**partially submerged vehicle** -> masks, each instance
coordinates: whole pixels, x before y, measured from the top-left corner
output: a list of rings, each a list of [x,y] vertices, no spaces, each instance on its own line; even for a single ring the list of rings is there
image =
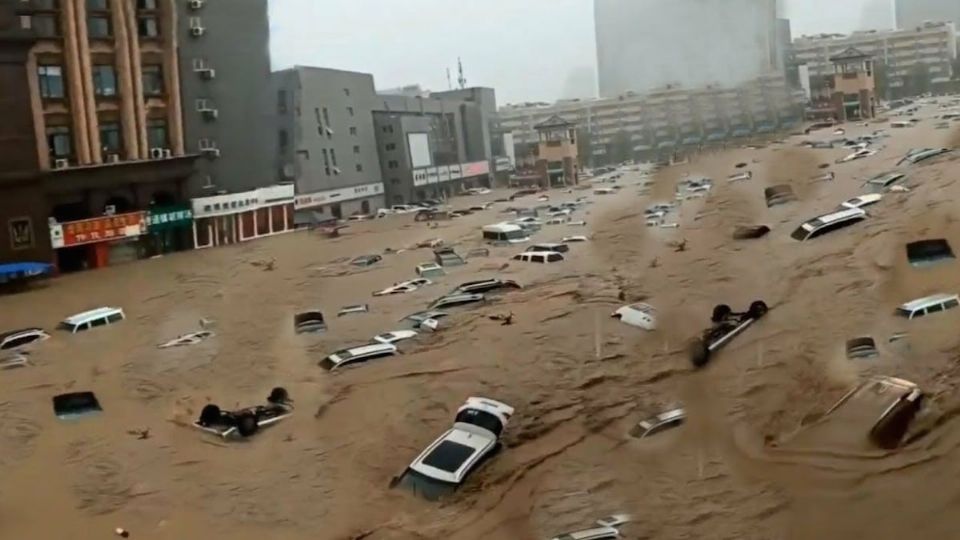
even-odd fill
[[[42,329],[34,327],[10,331],[0,334],[0,350],[5,351],[13,351],[22,349],[32,344],[50,339],[50,335]]]
[[[444,267],[458,266],[466,264],[466,260],[458,254],[455,251],[453,247],[442,247],[434,250],[435,261],[439,264]]]
[[[636,303],[629,305],[623,306],[614,311],[610,317],[615,318],[626,324],[648,330],[656,330],[656,309],[648,304],[642,303]]]
[[[915,383],[902,379],[885,377],[874,377],[852,389],[824,414],[824,419],[850,402],[876,404],[879,415],[866,434],[872,444],[883,449],[895,449],[901,445],[913,422],[923,406],[926,396]]]
[[[684,408],[677,408],[660,413],[647,419],[641,421],[629,431],[630,436],[641,439],[680,426],[685,422],[686,414]]]
[[[383,256],[376,254],[369,254],[367,255],[361,255],[354,258],[350,261],[350,265],[361,267],[368,267],[381,261]]]
[[[89,329],[114,324],[125,319],[125,313],[121,308],[109,307],[103,307],[83,312],[69,317],[60,323],[59,328],[68,332],[73,333],[89,330]]]
[[[490,278],[488,279],[465,282],[456,287],[451,293],[485,293],[507,289],[513,290],[522,288],[516,281],[499,279],[500,278]]]
[[[761,300],[755,300],[745,312],[734,312],[727,304],[719,304],[714,307],[711,317],[712,326],[702,332],[701,336],[692,340],[689,346],[690,360],[696,368],[705,366],[715,352],[726,345],[767,313],[769,307]]]
[[[477,467],[500,449],[499,438],[514,413],[514,408],[492,399],[480,397],[469,397],[458,410],[453,427],[442,434],[421,453],[413,461],[402,474],[391,481],[391,487],[401,486],[429,500],[435,500],[456,490]]]
[[[352,314],[361,313],[365,313],[369,312],[369,308],[368,304],[359,304],[355,305],[350,305],[344,306],[338,311],[337,316],[339,317]]]
[[[293,404],[286,390],[281,387],[274,387],[267,399],[267,404],[227,411],[212,403],[204,406],[198,419],[192,425],[197,428],[225,439],[232,438],[244,438],[252,436],[261,429],[282,421],[293,414]]]
[[[840,164],[872,156],[876,154],[878,150],[867,148],[860,148],[845,157],[836,160],[836,163]]]
[[[70,420],[99,413],[103,410],[97,398],[93,392],[89,391],[82,391],[80,392],[75,392],[60,394],[53,397],[53,406],[56,417],[61,420]]]
[[[848,226],[866,219],[867,215],[862,209],[856,208],[847,208],[828,214],[822,215],[804,222],[791,233],[791,238],[800,241],[805,241]]]
[[[916,299],[905,303],[899,306],[896,310],[896,315],[906,318],[910,320],[956,308],[960,305],[960,295],[952,293],[940,293]]]
[[[385,296],[397,294],[403,294],[412,292],[422,287],[433,284],[431,280],[422,277],[416,279],[400,282],[379,291],[374,292],[372,296]]]
[[[773,186],[764,189],[764,195],[767,208],[791,202],[798,200],[791,186],[786,184],[781,184]]]
[[[327,329],[323,315],[320,310],[309,310],[294,315],[294,329],[296,334],[305,333],[313,333],[325,331]]]
[[[589,241],[589,237],[585,235],[573,235],[571,236],[566,236],[561,239],[561,243],[574,243],[585,242]]]
[[[552,538],[551,540],[615,540],[622,537],[618,528],[633,519],[629,514],[616,514],[599,519],[595,522],[594,526],[587,528],[561,534]]]
[[[906,178],[906,174],[901,172],[894,172],[881,173],[873,177],[864,182],[863,186],[873,193],[883,193],[888,191],[892,191],[892,188],[903,183]]]
[[[550,252],[565,253],[569,251],[570,247],[563,243],[540,243],[529,246],[524,252]]]
[[[898,166],[905,163],[910,164],[915,164],[950,152],[951,150],[947,148],[923,148],[910,150],[902,159],[897,162]]]
[[[485,241],[495,244],[507,244],[522,243],[530,240],[530,232],[525,228],[513,223],[509,223],[503,222],[482,227],[482,236]]]
[[[878,203],[882,198],[882,194],[878,193],[871,193],[858,196],[847,200],[841,203],[838,209],[841,210],[843,209],[860,208]]]
[[[423,278],[432,278],[445,276],[446,272],[442,266],[434,262],[429,262],[427,263],[423,263],[417,266],[415,270],[417,275]]]
[[[454,292],[438,299],[429,306],[429,309],[433,310],[445,307],[450,307],[485,301],[485,295],[481,293],[464,293]]]
[[[436,310],[426,310],[409,315],[400,320],[403,322],[408,322],[416,329],[421,328],[425,323],[428,325],[428,329],[434,330],[437,328],[429,328],[429,326],[435,326],[441,318],[447,317],[449,315],[447,312]]]
[[[754,225],[752,226],[736,226],[732,234],[733,238],[738,240],[751,239],[757,239],[766,235],[771,231],[770,227],[763,225]]]
[[[541,263],[539,264],[560,262],[564,260],[564,256],[560,253],[556,252],[545,251],[543,252],[526,252],[518,254],[512,257],[512,259],[524,262]]]
[[[741,172],[728,176],[728,181],[731,182],[741,181],[748,180],[752,178],[752,171],[746,171]]]
[[[397,342],[412,339],[418,336],[418,332],[411,330],[398,330],[379,334],[373,337],[373,341],[385,344],[393,344]]]
[[[879,355],[875,340],[870,336],[863,336],[847,340],[845,347],[847,358],[852,359],[872,358]]]
[[[955,255],[948,241],[943,238],[913,241],[906,245],[906,252],[908,261],[910,265],[917,268],[931,266],[943,262],[950,261],[955,259]]]
[[[183,346],[196,345],[209,338],[215,336],[214,332],[207,330],[202,330],[195,332],[185,334],[157,346],[162,349]]]
[[[393,344],[376,342],[354,347],[341,349],[332,353],[319,362],[319,366],[329,371],[333,371],[348,365],[354,365],[376,359],[392,356],[398,353],[397,347]]]

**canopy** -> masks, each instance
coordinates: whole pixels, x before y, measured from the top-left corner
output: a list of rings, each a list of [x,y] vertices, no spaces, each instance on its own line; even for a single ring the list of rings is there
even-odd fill
[[[41,275],[51,273],[53,269],[52,264],[33,262],[21,262],[19,263],[12,263],[0,264],[0,283],[5,283],[13,281]]]

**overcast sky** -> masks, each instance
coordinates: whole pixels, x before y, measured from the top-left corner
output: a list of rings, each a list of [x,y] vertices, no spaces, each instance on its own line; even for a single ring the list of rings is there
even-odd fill
[[[447,89],[446,68],[450,68],[455,85],[457,56],[462,58],[467,84],[495,87],[499,104],[533,100],[551,101],[567,94],[582,94],[585,85],[590,88],[596,63],[592,0],[270,0],[273,68],[281,69],[295,65],[310,65],[373,73],[378,89],[418,83],[431,90]],[[785,0],[794,36],[822,32],[846,32],[859,28],[866,6],[891,0]]]

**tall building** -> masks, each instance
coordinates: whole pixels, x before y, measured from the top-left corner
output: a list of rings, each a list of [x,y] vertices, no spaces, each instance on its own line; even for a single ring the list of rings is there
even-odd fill
[[[896,22],[897,28],[905,29],[914,28],[922,25],[926,22],[952,22],[960,29],[960,3],[956,0],[895,0]]]
[[[631,91],[642,93],[669,86],[696,88],[711,85],[734,86],[778,69],[783,64],[778,58],[776,0],[594,0],[598,64],[599,93],[601,97],[614,97]]]
[[[267,0],[175,0],[180,61],[178,77],[183,101],[184,137],[188,151],[202,154],[205,158],[197,161],[198,170],[189,186],[191,195],[211,195],[222,191],[239,192],[273,184],[280,178],[274,165],[276,139],[267,127],[274,121],[270,87],[269,25]],[[153,4],[158,0],[136,0],[141,4]]]
[[[793,41],[793,50],[797,63],[807,65],[814,89],[832,79],[835,64],[829,59],[852,47],[873,58],[878,72],[877,90],[881,97],[889,98],[922,93],[936,89],[937,85],[948,83],[954,76],[953,67],[958,55],[957,29],[952,22],[942,23],[925,23],[920,26],[888,31],[856,32],[848,35],[828,34],[802,37]]]
[[[175,0],[0,0],[0,98],[4,119],[0,124],[0,261],[29,259],[56,263],[64,271],[105,265],[180,246],[182,228],[190,227],[184,190],[195,158],[185,152],[178,70]],[[163,214],[163,227],[153,227],[152,217]]]

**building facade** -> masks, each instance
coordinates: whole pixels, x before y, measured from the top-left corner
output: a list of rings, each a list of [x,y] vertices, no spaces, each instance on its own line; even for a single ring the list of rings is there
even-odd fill
[[[62,271],[101,266],[134,257],[141,257],[182,243],[166,234],[154,236],[149,224],[149,213],[164,214],[185,202],[185,185],[191,174],[195,157],[185,154],[178,72],[175,0],[29,0],[1,0],[0,31],[2,107],[9,115],[3,123],[0,150],[0,220],[4,221],[0,261],[33,260],[56,263]]]
[[[205,158],[197,161],[197,172],[188,187],[192,196],[209,195],[221,192],[240,192],[274,184],[280,179],[274,165],[277,141],[271,130],[263,128],[274,123],[272,95],[270,85],[269,26],[267,0],[176,0],[176,28],[180,61],[177,75],[182,95],[185,145],[189,152],[200,154]],[[137,0],[141,3],[151,3],[157,0]]]
[[[878,94],[887,98],[914,95],[936,90],[937,86],[949,83],[954,76],[954,66],[958,56],[957,31],[954,22],[942,23],[927,23],[914,27],[890,31],[877,31],[857,32],[848,35],[834,34],[801,37],[793,42],[794,54],[797,62],[808,66],[812,87],[822,86],[822,81],[833,76],[834,66],[830,59],[851,47],[871,56],[876,64]]]
[[[952,22],[960,28],[960,3],[953,0],[895,0],[896,27],[902,29],[915,28],[921,26],[928,22]]]
[[[789,87],[781,75],[768,75],[740,85],[735,88],[709,87],[693,90],[678,88],[663,89],[645,94],[629,94],[614,98],[590,100],[570,100],[554,103],[530,103],[501,107],[498,118],[503,129],[511,132],[516,145],[521,148],[535,145],[539,139],[535,126],[555,115],[578,125],[581,166],[591,166],[620,162],[630,159],[646,159],[687,147],[697,147],[707,144],[720,144],[733,139],[771,132],[796,125],[802,119],[802,101],[800,95]]]
[[[613,97],[630,92],[645,93],[668,85],[695,88],[711,85],[734,86],[779,69],[782,62],[778,57],[776,0],[700,0],[695,2],[671,0],[594,0],[599,91],[600,97]]]

